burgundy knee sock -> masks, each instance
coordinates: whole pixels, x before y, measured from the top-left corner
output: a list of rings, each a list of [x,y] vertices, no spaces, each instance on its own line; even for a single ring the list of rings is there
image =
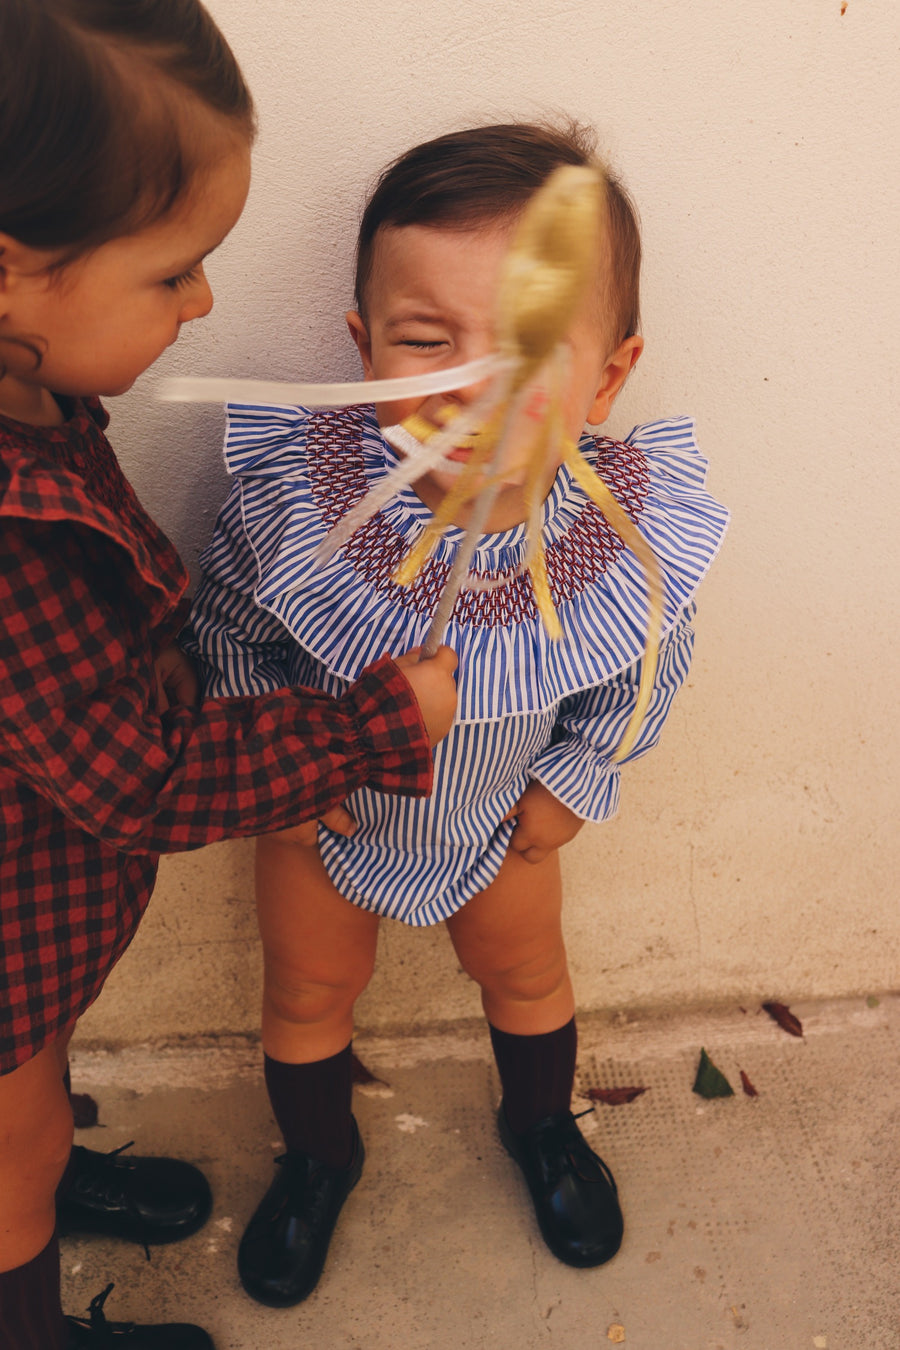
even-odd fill
[[[331,1166],[344,1167],[350,1163],[353,1151],[353,1133],[351,1119],[352,1085],[352,1066],[351,1043],[345,1049],[326,1059],[309,1063],[289,1064],[264,1057],[265,1079],[271,1105],[289,1151],[305,1153]]]
[[[7,1350],[65,1350],[69,1337],[60,1302],[59,1249],[55,1232],[46,1247],[27,1264],[0,1274],[0,1344]]]
[[[528,1036],[503,1032],[489,1024],[492,1045],[502,1084],[504,1112],[510,1127],[515,1133],[520,1133],[549,1116],[569,1109],[574,1078],[577,1047],[577,1030],[574,1017],[568,1023],[552,1032]]]

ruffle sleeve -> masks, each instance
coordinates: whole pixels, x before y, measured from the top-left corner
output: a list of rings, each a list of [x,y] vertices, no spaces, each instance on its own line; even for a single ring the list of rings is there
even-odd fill
[[[391,579],[399,562],[431,517],[411,487],[403,489],[325,564],[315,554],[330,527],[397,463],[395,453],[383,440],[372,408],[320,413],[289,407],[230,405],[225,463],[239,484],[242,524],[256,563],[255,601],[279,620],[302,647],[334,676],[350,681],[383,652],[398,654],[422,643],[463,533],[450,529],[411,587],[401,588]],[[459,721],[483,721],[545,710],[630,668],[643,654],[647,592],[641,566],[563,465],[543,506],[543,532],[549,581],[565,635],[557,642],[547,636],[539,619],[529,576],[522,571],[526,553],[526,526],[481,537],[472,563],[477,578],[493,586],[461,592],[444,640],[459,655]],[[716,554],[727,526],[727,511],[705,490],[706,463],[698,451],[691,420],[680,418],[640,426],[623,442],[585,435],[579,448],[635,521],[658,556],[665,580],[665,634],[674,627]]]
[[[143,606],[152,628],[179,627],[186,612],[187,572],[172,543],[144,510],[121,470],[103,431],[109,418],[97,399],[75,400],[71,418],[62,426],[26,427],[0,417],[0,518],[44,525],[68,525],[89,533],[92,548],[105,549],[110,543],[120,549],[119,564],[130,568],[129,583],[136,602]]]
[[[690,669],[694,637],[691,621],[695,607],[691,601],[662,642],[650,701],[633,747],[620,763],[613,759],[636,703],[643,662],[639,661],[604,684],[573,695],[561,703],[551,743],[539,753],[529,768],[529,776],[539,781],[582,820],[597,822],[612,818],[618,810],[621,765],[644,755],[658,743],[672,704]]]

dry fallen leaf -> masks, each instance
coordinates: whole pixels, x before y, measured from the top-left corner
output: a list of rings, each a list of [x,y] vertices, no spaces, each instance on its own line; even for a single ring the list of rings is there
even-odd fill
[[[596,1087],[588,1089],[585,1095],[591,1100],[600,1102],[610,1105],[618,1105],[630,1103],[649,1089],[642,1086],[627,1087],[606,1088]]]
[[[609,1341],[617,1344],[621,1344],[625,1342],[625,1328],[620,1324],[611,1324],[608,1330],[607,1335]]]
[[[98,1107],[96,1102],[88,1093],[70,1093],[70,1099],[73,1115],[75,1128],[83,1129],[96,1126],[98,1121]]]
[[[760,1094],[758,1092],[743,1069],[740,1069],[740,1076],[744,1094],[750,1097],[756,1097]]]
[[[774,1002],[763,1002],[762,1008],[788,1033],[796,1037],[803,1037],[803,1031],[801,1022],[790,1010],[785,1004]]]
[[[359,1059],[356,1054],[351,1052],[352,1080],[353,1083],[362,1085],[376,1083],[387,1086],[384,1081],[373,1075]]]

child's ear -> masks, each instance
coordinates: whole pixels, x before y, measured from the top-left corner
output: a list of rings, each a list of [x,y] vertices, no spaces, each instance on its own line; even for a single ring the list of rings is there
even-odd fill
[[[617,396],[641,354],[644,346],[643,338],[636,335],[624,340],[606,361],[595,397],[586,420],[591,425],[600,425],[607,419]]]
[[[10,284],[14,276],[31,276],[45,270],[53,255],[47,251],[39,250],[23,244],[5,232],[0,231],[0,284],[5,290]]]
[[[346,313],[345,318],[351,335],[360,355],[366,380],[373,378],[371,355],[371,342],[365,322],[357,311],[350,310]]]
[[[19,270],[19,255],[21,248],[17,241],[7,234],[0,232],[0,294],[5,294],[14,282],[14,276]]]

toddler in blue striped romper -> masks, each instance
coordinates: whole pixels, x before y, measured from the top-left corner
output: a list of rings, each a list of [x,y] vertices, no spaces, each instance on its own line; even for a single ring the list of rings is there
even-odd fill
[[[575,1006],[562,935],[558,850],[588,821],[608,820],[618,808],[619,766],[611,760],[634,705],[644,639],[646,596],[642,570],[564,465],[546,465],[543,534],[549,581],[565,636],[555,643],[542,630],[527,569],[522,469],[510,461],[473,560],[475,582],[459,595],[445,640],[458,654],[458,722],[435,752],[433,796],[417,801],[364,789],[316,823],[257,843],[258,914],[265,955],[263,1031],[266,1085],[287,1149],[239,1247],[239,1274],[250,1296],[273,1307],[298,1303],[315,1288],[342,1203],[360,1175],[365,1151],[350,1107],[353,1004],[371,976],[381,916],[420,926],[445,921],[460,964],[479,983],[501,1081],[500,1136],[527,1179],[543,1239],[562,1262],[587,1268],[610,1260],[621,1243],[623,1224],[613,1175],[580,1134],[570,1109],[576,1054]],[[432,472],[400,492],[325,566],[315,550],[334,523],[398,462],[380,431],[418,410],[431,419],[481,392],[466,390],[341,412],[312,412],[296,407],[229,406],[226,459],[235,484],[206,555],[193,623],[209,695],[247,694],[301,683],[338,695],[375,656],[421,644],[463,532],[451,528],[410,589],[395,585],[392,573],[453,482],[448,472]],[[474,128],[415,147],[385,170],[362,217],[357,259],[356,306],[346,317],[368,380],[402,376],[472,361],[493,349],[494,292],[512,227],[526,200],[559,165],[594,163],[586,129],[514,124]],[[650,423],[619,443],[583,430],[603,423],[644,345],[638,331],[640,240],[634,210],[623,187],[606,172],[604,241],[597,276],[567,337],[566,430],[634,519],[658,555],[665,576],[665,625],[651,705],[629,759],[653,747],[691,661],[693,594],[719,546],[727,514],[704,490],[705,468],[687,418]]]

